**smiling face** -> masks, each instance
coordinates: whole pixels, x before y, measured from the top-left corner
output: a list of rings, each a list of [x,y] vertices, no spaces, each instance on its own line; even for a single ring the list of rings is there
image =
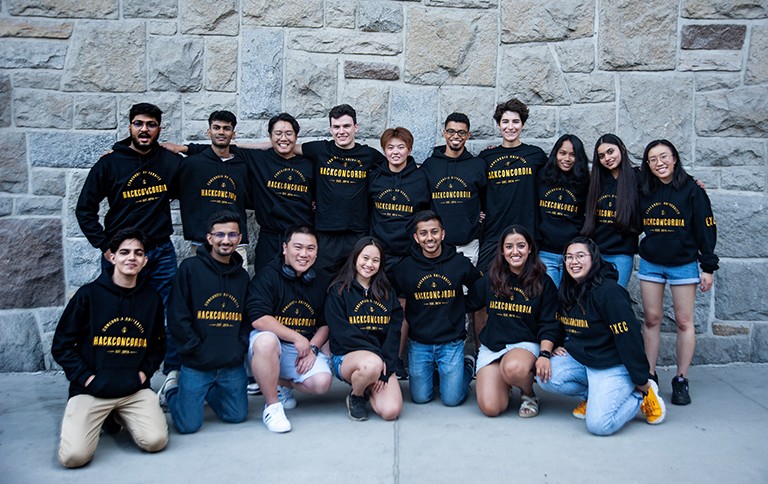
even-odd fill
[[[444,127],[443,134],[448,150],[457,156],[463,152],[465,145],[471,134],[467,125],[463,122],[449,121]]]
[[[228,263],[230,257],[237,247],[242,237],[237,221],[224,223],[214,224],[211,230],[207,235],[207,242],[212,246],[211,256],[216,260],[223,263]]]
[[[294,233],[288,242],[283,244],[283,254],[286,264],[290,266],[299,276],[310,269],[316,260],[318,247],[316,238],[313,234]]]
[[[228,148],[235,136],[235,130],[230,121],[214,120],[211,123],[207,131],[207,134],[212,141],[212,145],[221,148]]]
[[[366,245],[358,256],[355,263],[355,267],[356,273],[355,278],[362,286],[368,288],[370,285],[372,277],[378,272],[380,265],[381,254],[378,248],[374,245]]]
[[[556,153],[556,160],[558,168],[564,172],[569,172],[573,167],[576,160],[575,151],[572,142],[566,139]]]
[[[662,144],[660,144],[648,150],[648,157],[647,162],[651,171],[662,183],[667,184],[671,182],[674,174],[674,170],[677,160],[669,147]]]
[[[507,148],[519,146],[522,143],[519,138],[524,126],[519,113],[511,111],[505,111],[499,121],[499,127],[502,137],[502,146]]]
[[[125,279],[135,278],[146,264],[148,260],[145,253],[143,244],[139,240],[133,239],[125,239],[119,246],[116,252],[111,253],[110,260],[114,267],[115,276]]]
[[[384,148],[384,153],[387,159],[389,169],[393,172],[400,172],[404,168],[411,153],[404,140],[397,138],[391,138]]]
[[[330,118],[330,131],[335,143],[339,148],[346,149],[351,149],[355,143],[355,136],[358,130],[358,126],[354,121],[352,117],[348,115],[343,115],[339,118]]]
[[[157,119],[151,116],[143,114],[135,115],[131,121],[129,129],[131,140],[131,148],[141,153],[146,153],[150,151],[152,147],[157,141],[161,132],[161,128]]]
[[[293,151],[297,141],[297,134],[290,122],[280,120],[275,123],[270,134],[270,140],[273,148],[277,154],[283,158],[290,158],[294,156]]]
[[[508,264],[511,272],[518,275],[521,273],[526,263],[531,251],[531,247],[526,240],[521,234],[514,233],[506,236],[502,247],[504,258]]]
[[[592,259],[587,245],[580,243],[568,245],[564,259],[565,268],[571,277],[578,282],[582,281],[586,277],[590,270],[592,265]]]
[[[434,258],[439,257],[442,251],[442,242],[445,236],[445,232],[437,220],[429,220],[418,223],[414,235],[414,239],[421,249],[424,256],[428,258]]]
[[[618,170],[622,160],[622,155],[619,146],[608,143],[603,143],[599,145],[597,150],[598,154],[598,160],[603,167],[609,170],[615,179],[618,175]]]

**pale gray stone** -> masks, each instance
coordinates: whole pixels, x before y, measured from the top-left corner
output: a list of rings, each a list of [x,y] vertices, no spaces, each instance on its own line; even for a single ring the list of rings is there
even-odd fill
[[[6,74],[0,72],[0,127],[6,127],[11,125],[12,117],[12,89],[10,77]]]
[[[0,134],[0,191],[11,193],[27,193],[28,189],[28,173],[25,134],[21,133],[2,131]]]
[[[67,196],[65,200],[66,205],[64,219],[64,236],[69,238],[73,237],[78,238],[83,238],[75,213],[77,201],[80,194],[89,170],[69,170],[67,178]],[[100,205],[99,211],[102,225],[103,225],[103,216],[106,212],[108,208],[108,204],[105,198]],[[94,158],[93,162],[97,161]]]
[[[62,201],[61,197],[43,196],[29,196],[27,197],[18,197],[16,200],[16,214],[22,216],[61,216]]]
[[[178,13],[178,0],[122,0],[122,13],[125,18],[148,18],[152,19],[161,18],[175,18]],[[210,4],[214,5],[220,2],[213,2]],[[182,0],[183,5],[185,0]]]
[[[723,91],[704,93],[696,96],[695,111],[696,125],[696,133],[701,136],[768,137],[768,97],[765,92],[765,88],[760,86],[735,89],[730,91]]]
[[[398,66],[393,64],[377,62],[369,62],[345,61],[344,66],[344,77],[348,79],[365,79],[388,80],[397,80],[400,76]]]
[[[183,124],[182,136],[184,140],[199,142],[203,144],[210,144],[210,138],[206,134],[208,127],[207,121],[197,120],[192,120],[186,119]],[[239,122],[236,129],[238,136],[234,143],[237,143],[241,137],[240,135],[240,131],[243,126]]]
[[[768,288],[768,264],[758,264],[751,261],[735,260],[730,260],[725,263],[721,263],[721,267],[715,274],[717,288],[715,295],[716,300],[715,309],[715,317],[726,320],[768,320],[768,299],[764,297]]]
[[[286,61],[285,72],[285,110],[296,116],[314,116],[326,114],[329,108],[335,104],[337,92],[338,78],[338,68],[336,60],[322,60],[298,53],[291,53]]]
[[[553,2],[543,2],[535,0],[500,0],[501,42],[506,43],[548,42],[592,36],[594,22],[595,6],[595,0],[564,0]]]
[[[71,18],[87,18],[114,19],[118,18],[118,0],[90,0],[86,2],[79,0],[7,0],[8,11],[13,15],[26,16],[52,17]]]
[[[766,166],[766,148],[763,141],[739,139],[719,138],[699,138],[696,143],[696,166]]]
[[[764,0],[682,0],[681,15],[686,18],[707,19],[729,18],[738,19],[745,19],[768,18],[768,1]]]
[[[326,0],[325,5],[325,21],[326,27],[353,29],[355,28],[356,9],[357,3],[346,0]]]
[[[559,132],[557,136],[567,133],[574,134],[580,138],[584,144],[588,156],[591,160],[594,143],[602,134],[616,132],[615,117],[616,107],[614,103],[609,103],[605,104],[583,105],[574,105],[560,108]],[[544,150],[548,153],[550,150]]]
[[[140,92],[146,90],[146,36],[143,22],[124,21],[119,23],[107,23],[85,22],[77,24],[72,39],[63,81],[63,91]]]
[[[323,0],[295,0],[288,2],[281,0],[242,0],[242,17],[244,25],[253,25],[279,27],[323,27]]]
[[[680,52],[678,68],[682,71],[740,71],[743,63],[743,56],[741,51],[706,51],[684,50]]]
[[[497,17],[487,12],[461,11],[437,11],[414,8],[408,11],[406,39],[409,47],[406,51],[404,79],[407,83],[441,85],[448,84],[492,86],[496,83],[496,50],[493,46],[497,45],[496,32]]]
[[[66,168],[87,168],[93,165],[97,159],[111,148],[115,141],[114,133],[89,134],[70,132],[28,132],[29,160],[33,167]]]
[[[65,39],[70,37],[73,27],[72,22],[61,22],[19,19],[8,19],[4,18],[0,20],[0,37],[29,37],[42,38]]]
[[[571,98],[574,103],[596,103],[611,102],[615,101],[615,80],[613,74],[605,73],[595,73],[593,74],[569,74],[564,76]]]
[[[629,74],[620,77],[620,97],[618,123],[618,131],[630,152],[639,158],[649,140],[662,138],[670,140],[681,153],[691,153],[692,113],[685,114],[684,108],[692,106],[693,90],[693,81],[689,76],[671,75],[650,76]]]
[[[195,34],[237,35],[239,27],[238,0],[221,0],[214,2],[203,0],[181,0],[180,15],[182,33]]]
[[[34,70],[32,71],[13,72],[13,82],[15,86],[23,86],[32,89],[36,89],[59,90],[62,76],[61,71]]]
[[[752,26],[749,50],[749,55],[747,61],[745,80],[745,84],[758,84],[768,82],[768,25],[765,23]]]
[[[718,241],[716,251],[720,258],[768,258],[768,246],[758,241],[764,241],[768,236],[768,201],[765,196],[759,194],[710,192],[710,196],[718,230]],[[764,262],[759,264],[751,261],[741,261],[745,264],[767,266]],[[736,317],[726,319],[744,319]]]
[[[254,121],[248,120],[242,120],[239,116],[236,131],[237,135],[235,143],[247,141],[269,141],[267,130],[267,120],[261,120]],[[199,139],[204,136],[204,132],[207,128],[207,122],[197,121],[190,121],[185,124],[185,139],[192,139],[189,134],[193,134]],[[301,124],[301,134],[303,135],[304,126]]]
[[[181,38],[152,38],[149,42],[149,88],[160,91],[192,92],[199,91],[202,87],[203,58],[204,43],[202,39],[189,37]]]
[[[705,25],[684,25],[681,30],[681,49],[733,50],[739,50],[742,48],[746,34],[746,25],[722,24],[709,24]]]
[[[557,109],[553,107],[537,105],[539,106],[529,106],[529,118],[525,124],[522,136],[525,143],[532,143],[532,138],[538,139],[554,137],[557,133]],[[500,133],[497,125],[494,125],[495,134],[500,140]],[[549,148],[544,148],[546,152],[549,152]],[[492,115],[492,110],[488,115]]]
[[[497,136],[497,128],[492,116],[495,106],[495,92],[493,88],[484,88],[461,86],[444,86],[439,89],[439,108],[436,126],[436,134],[439,144],[444,144],[444,139],[441,134],[444,127],[444,123],[447,116],[454,112],[460,112],[466,114],[470,121],[470,131],[473,138],[484,138]]]
[[[34,311],[38,323],[38,327],[42,330],[43,333],[53,333],[58,325],[58,322],[64,309],[63,307],[53,307],[49,308],[41,308]]]
[[[695,351],[692,363],[693,365],[710,364],[727,364],[739,362],[749,361],[750,353],[750,336],[742,335],[726,337],[702,335],[697,338]]]
[[[178,30],[178,25],[176,21],[172,20],[167,21],[157,20],[151,20],[147,22],[147,31],[149,35],[171,36],[176,34]]]
[[[698,181],[701,181],[709,189],[716,189],[720,187],[720,180],[721,168],[694,168],[685,170]]]
[[[0,68],[6,69],[29,68],[39,69],[37,68],[63,69],[67,52],[67,43],[56,41],[41,41],[30,39],[5,39],[3,42],[3,47],[0,51]]]
[[[594,40],[590,38],[559,42],[554,44],[558,59],[563,72],[574,72],[589,73],[594,70],[595,62],[595,57]]]
[[[329,120],[326,113],[324,117],[298,119],[301,129],[300,135],[302,138],[301,142],[322,139],[327,139],[330,137],[329,126]],[[343,98],[352,100],[355,93],[349,94],[345,91]],[[266,128],[262,131],[266,134]],[[365,102],[369,102],[369,100],[362,100]],[[360,102],[356,100],[353,102]]]
[[[484,8],[486,9],[494,7],[498,4],[497,0],[426,0],[424,4],[428,6],[445,7],[468,8]]]
[[[144,93],[129,94],[118,97],[118,137],[122,138],[129,135],[128,121],[129,123],[128,114],[132,105],[142,102],[149,102],[159,107],[162,111],[162,130],[159,138],[160,142],[167,141],[175,141],[181,139],[182,115],[181,94],[174,92],[148,92]]]
[[[753,324],[751,335],[751,361],[755,363],[764,363],[768,362],[768,324],[763,322]]]
[[[60,219],[34,217],[23,219],[0,219],[0,260],[8,262],[0,264],[0,281],[0,309],[43,307],[63,305],[64,299],[64,283],[62,237],[62,229]],[[20,240],[24,240],[23,245],[16,242]]]
[[[375,84],[352,82],[347,82],[340,96],[343,102],[349,104],[356,109],[359,130],[356,139],[361,139],[366,137],[379,138],[385,128],[388,127],[389,93],[388,87]],[[327,117],[324,120],[324,131],[319,134],[327,137],[329,123]],[[379,148],[379,144],[377,141],[372,147]]]
[[[241,42],[243,55],[241,67],[242,71],[240,85],[240,115],[246,119],[254,119],[266,117],[281,111],[281,101],[283,70],[283,34],[281,30],[259,29],[244,29]]]
[[[99,129],[104,130],[117,128],[117,103],[114,96],[106,95],[84,95],[82,96],[76,96],[74,106],[74,125],[76,129]]]
[[[67,238],[65,248],[65,259],[67,279],[67,285],[70,286],[80,287],[96,279],[101,271],[101,259],[103,256],[100,250],[91,246],[85,238],[80,237],[78,238]]]
[[[291,32],[289,36],[288,45],[294,50],[303,50],[309,52],[337,54],[365,54],[387,56],[399,54],[402,50],[402,44],[401,35],[388,33],[366,33],[343,31],[336,32],[331,36],[321,31],[302,30]]]
[[[53,339],[55,333],[51,332],[49,333],[43,333],[40,335],[41,339],[41,343],[44,354],[43,353],[44,361],[44,369],[48,371],[62,371],[62,367],[56,363],[51,354],[50,350],[53,340]]]
[[[32,169],[32,193],[36,195],[62,197],[66,195],[66,171],[58,169],[50,169],[42,168],[42,169]]]
[[[436,121],[434,117],[437,112],[438,100],[438,88],[394,87],[391,92],[390,111],[390,121],[387,126],[401,126],[408,127],[415,139],[412,155],[416,160],[425,160],[431,153],[434,145],[431,140],[435,139],[435,131]]]
[[[0,217],[11,215],[13,212],[13,198],[5,196],[0,196]]]
[[[730,168],[721,172],[721,183],[720,188],[727,190],[737,190],[746,191],[763,192],[765,188],[765,183],[766,171],[764,165],[759,167],[736,167]]]
[[[0,372],[32,372],[45,370],[42,344],[34,315],[31,311],[0,312]]]
[[[402,30],[404,18],[402,8],[398,2],[394,2],[379,0],[363,0],[359,5],[357,12],[357,26],[361,31],[370,32],[398,32]]]
[[[73,111],[73,99],[71,95],[48,91],[41,91],[22,89],[15,89],[14,94],[14,112],[16,126],[23,127],[46,128],[60,128],[64,129],[72,127]]]
[[[237,109],[237,95],[233,93],[221,93],[202,92],[183,95],[183,105],[185,118],[188,120],[202,120],[207,121],[210,114],[215,111],[222,110],[227,110],[236,113]]]
[[[604,70],[627,69],[649,71],[674,69],[677,43],[676,39],[678,15],[678,6],[665,0],[651,0],[643,2],[637,2],[630,0],[621,0],[612,2],[600,2],[599,13],[600,34],[598,38],[599,65]]]
[[[236,91],[237,85],[238,61],[238,43],[237,39],[230,37],[210,37],[206,39],[205,48],[205,89],[209,91],[219,91],[232,92]]]
[[[553,104],[557,105],[570,104],[570,98],[563,75],[558,67],[550,49],[545,45],[530,45],[528,46],[502,46],[501,51],[501,63],[497,87],[499,93],[510,93],[522,101],[529,104]],[[520,66],[526,66],[522,70]]]
[[[715,73],[696,73],[695,78],[696,90],[701,92],[725,89],[732,89],[741,85],[741,75],[738,73],[731,74]]]

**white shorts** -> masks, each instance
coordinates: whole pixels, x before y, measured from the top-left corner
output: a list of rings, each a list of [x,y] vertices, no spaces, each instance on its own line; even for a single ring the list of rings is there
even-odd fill
[[[540,344],[529,342],[519,342],[521,343],[508,344],[502,350],[494,352],[484,345],[481,345],[478,351],[478,356],[476,364],[476,371],[479,371],[483,367],[488,365],[500,359],[508,352],[513,349],[524,349],[529,351],[536,357],[538,357],[540,349]]]
[[[274,333],[267,331],[252,330],[249,337],[248,360],[250,362],[253,356],[253,343],[256,338],[265,335],[270,335],[278,340],[280,344],[280,371],[279,378],[286,380],[290,380],[296,383],[301,383],[313,376],[320,373],[326,373],[331,374],[329,360],[328,356],[321,352],[317,356],[314,364],[305,374],[297,374],[295,363],[298,356],[298,352],[293,344],[280,341],[278,337]]]

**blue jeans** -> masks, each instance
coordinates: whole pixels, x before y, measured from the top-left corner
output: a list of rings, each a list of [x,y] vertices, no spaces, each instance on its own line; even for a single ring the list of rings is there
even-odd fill
[[[552,376],[547,383],[538,382],[540,387],[546,391],[577,397],[582,400],[587,400],[586,421],[588,432],[597,435],[610,435],[616,432],[637,414],[643,397],[636,389],[625,366],[620,365],[603,369],[590,368],[583,365],[568,354],[564,356],[552,356],[551,361]]]
[[[178,432],[183,434],[195,432],[200,429],[203,423],[204,402],[207,401],[210,407],[223,422],[236,423],[242,422],[248,415],[247,378],[245,370],[241,364],[235,367],[204,371],[182,366],[180,371],[177,389],[169,391],[166,396],[169,409],[175,426]]]
[[[619,254],[617,255],[603,255],[604,260],[613,264],[619,274],[618,282],[622,287],[627,288],[632,273],[633,263],[633,255]]]
[[[544,264],[545,264],[547,273],[554,282],[556,287],[559,288],[563,274],[563,255],[544,251],[539,251],[539,257]]]
[[[435,364],[439,373],[440,396],[443,403],[448,406],[458,406],[467,399],[469,384],[473,376],[470,371],[466,371],[464,364],[464,342],[460,340],[442,344],[428,345],[409,340],[409,385],[412,398],[415,403],[427,403],[433,399],[433,379]]]

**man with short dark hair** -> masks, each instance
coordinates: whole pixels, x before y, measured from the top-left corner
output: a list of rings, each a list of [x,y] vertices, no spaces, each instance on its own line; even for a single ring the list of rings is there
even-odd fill
[[[168,430],[164,415],[150,386],[150,379],[159,367],[165,353],[165,337],[163,325],[163,306],[159,295],[137,276],[147,263],[144,234],[132,227],[116,231],[107,247],[110,268],[102,272],[96,280],[80,288],[66,306],[54,333],[51,353],[70,381],[69,396],[61,427],[61,438],[58,459],[66,467],[81,467],[92,459],[99,440],[99,430],[103,424],[106,432],[114,433],[124,426],[138,446],[151,453],[165,449],[168,441]]]

